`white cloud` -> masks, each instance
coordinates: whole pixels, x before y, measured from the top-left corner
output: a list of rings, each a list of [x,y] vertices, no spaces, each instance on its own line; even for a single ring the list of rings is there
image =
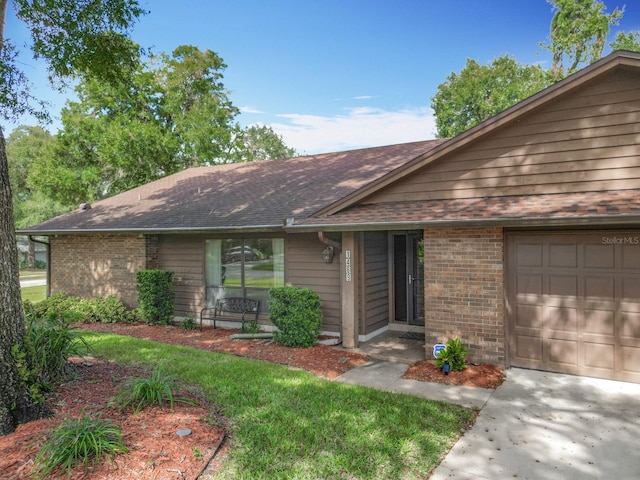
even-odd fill
[[[274,123],[270,125],[277,134],[282,136],[287,146],[295,148],[300,154],[308,154],[332,152],[366,147],[387,145],[432,139],[435,138],[435,121],[432,110],[428,106],[394,111],[388,111],[376,108],[361,107],[348,110],[346,114],[333,117],[326,117],[315,115],[293,114],[283,114],[277,116],[286,119],[288,123]]]
[[[254,107],[248,106],[242,106],[244,107],[239,107],[239,111],[240,109],[241,113],[254,114],[260,114],[265,113]]]
[[[357,96],[353,98],[356,100],[366,100],[374,98],[373,96],[367,95],[363,95],[361,96]]]

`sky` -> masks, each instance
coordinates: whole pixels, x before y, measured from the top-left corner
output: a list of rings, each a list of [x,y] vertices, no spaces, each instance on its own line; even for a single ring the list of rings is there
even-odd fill
[[[551,55],[538,44],[547,41],[553,10],[546,0],[140,0],[140,5],[150,12],[133,27],[132,39],[155,53],[170,52],[181,44],[215,51],[227,65],[223,81],[233,103],[242,113],[236,118],[243,126],[268,125],[300,154],[311,154],[431,139],[435,137],[435,123],[430,105],[433,96],[449,74],[460,72],[469,58],[485,64],[504,54],[512,55],[519,63],[549,65]],[[73,91],[59,96],[47,85],[45,67],[24,54],[21,59],[23,69],[34,84],[34,94],[53,103],[50,111],[54,120],[48,128],[53,134],[60,126],[60,111]],[[640,30],[640,1],[629,0],[619,27],[612,27],[611,41],[617,30]],[[28,33],[9,12],[4,33],[21,47],[28,41]],[[625,4],[604,0],[608,12]],[[20,123],[33,125],[36,121],[25,117]],[[5,128],[9,133],[16,125]]]

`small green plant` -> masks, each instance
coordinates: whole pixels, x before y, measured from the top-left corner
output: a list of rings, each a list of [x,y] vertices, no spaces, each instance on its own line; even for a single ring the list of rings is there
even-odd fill
[[[270,321],[279,329],[274,334],[274,339],[285,346],[300,347],[310,347],[316,345],[322,321],[321,301],[317,293],[307,288],[285,286],[283,287],[276,287],[269,290]]]
[[[46,478],[58,468],[66,470],[67,476],[71,476],[71,470],[77,465],[82,464],[86,470],[91,462],[97,462],[104,457],[111,459],[118,453],[128,453],[120,428],[111,421],[103,419],[98,415],[94,417],[87,414],[77,419],[68,419],[61,425],[50,430],[47,435],[48,439],[36,456],[32,473],[35,478],[42,479]]]
[[[193,451],[194,456],[198,461],[202,461],[204,457],[202,453],[198,448],[194,448]]]
[[[172,411],[173,410],[174,400],[173,392],[174,380],[172,376],[165,375],[159,370],[154,370],[149,378],[131,378],[125,383],[125,387],[114,399],[114,403],[123,409],[133,405],[135,414],[146,407],[155,404],[162,406],[168,402]]]
[[[438,368],[442,369],[447,362],[451,371],[462,371],[467,368],[466,358],[467,356],[467,349],[461,342],[460,337],[446,341],[445,348],[439,351],[434,363]]]
[[[173,272],[161,270],[141,270],[136,273],[139,306],[137,310],[137,313],[143,321],[153,324],[161,324],[170,325],[172,321],[174,306],[171,290],[173,283]]]
[[[260,327],[255,318],[252,318],[249,322],[245,324],[245,330],[247,333],[254,334],[260,333]]]
[[[197,329],[197,324],[195,318],[190,316],[183,319],[179,324],[180,328],[184,329],[185,330],[193,330]]]
[[[65,378],[69,357],[74,356],[85,357],[90,351],[90,346],[83,337],[73,330],[67,320],[63,317],[59,317],[51,311],[46,318],[39,318],[32,315],[27,318],[27,326],[24,344],[25,350],[23,360],[29,371],[30,380],[26,383],[30,385],[36,383],[46,390],[55,382]]]

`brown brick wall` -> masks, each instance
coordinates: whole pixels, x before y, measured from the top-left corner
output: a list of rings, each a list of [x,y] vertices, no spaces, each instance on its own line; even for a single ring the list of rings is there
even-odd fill
[[[467,229],[444,229],[424,230],[425,265],[425,321],[427,358],[432,358],[432,344],[444,343],[451,338],[459,337],[469,350],[469,359],[474,362],[488,362],[505,366],[505,336],[503,280],[503,232],[501,228],[471,228]]]
[[[108,235],[66,235],[51,238],[51,293],[63,292],[83,298],[98,296],[114,295],[130,307],[137,307],[136,271],[147,268],[148,261],[147,252],[148,239],[134,235]]]

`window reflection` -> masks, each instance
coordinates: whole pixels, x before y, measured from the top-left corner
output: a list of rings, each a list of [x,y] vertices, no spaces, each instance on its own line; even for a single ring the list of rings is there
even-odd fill
[[[284,238],[269,238],[267,239],[211,239],[205,241],[205,280],[208,291],[207,296],[210,303],[216,299],[232,296],[244,296],[261,300],[263,311],[267,311],[267,290],[273,287],[284,285]]]

